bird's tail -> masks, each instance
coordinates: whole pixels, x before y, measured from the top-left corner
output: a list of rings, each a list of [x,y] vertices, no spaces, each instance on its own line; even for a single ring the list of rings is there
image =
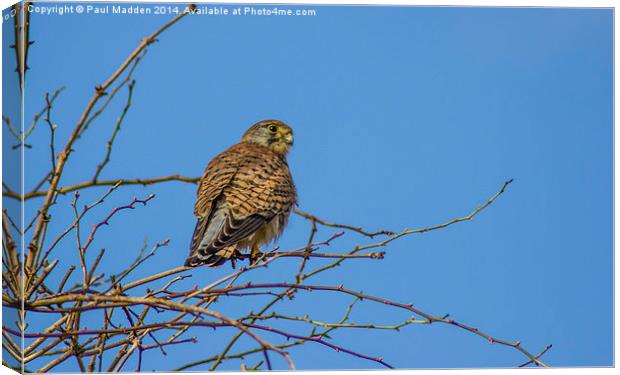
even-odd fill
[[[197,266],[206,265],[212,267],[216,267],[220,266],[229,260],[235,261],[238,251],[235,245],[233,245],[218,250],[214,252],[206,254],[200,254],[200,252],[196,252],[186,259],[184,266],[194,267]]]

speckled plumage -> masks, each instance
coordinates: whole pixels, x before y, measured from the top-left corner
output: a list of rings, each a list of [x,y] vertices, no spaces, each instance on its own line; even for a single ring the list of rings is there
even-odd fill
[[[234,145],[214,158],[208,165],[199,184],[194,212],[198,219],[190,247],[190,254],[184,265],[191,266],[203,265],[218,266],[230,259],[234,260],[237,253],[250,247],[254,251],[278,237],[282,232],[288,220],[289,215],[296,202],[296,190],[286,160],[286,155],[292,143],[292,130],[288,125],[276,120],[265,120],[254,125],[246,131],[240,143]]]

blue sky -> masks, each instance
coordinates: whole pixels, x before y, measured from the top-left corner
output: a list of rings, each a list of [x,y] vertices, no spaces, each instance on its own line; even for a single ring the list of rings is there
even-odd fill
[[[407,237],[391,244],[383,261],[358,260],[314,280],[313,284],[338,285],[414,304],[435,316],[449,313],[455,319],[538,352],[551,343],[555,347],[543,358],[552,366],[611,366],[613,360],[612,129],[612,9],[377,7],[320,7],[314,17],[189,16],[163,34],[136,70],[133,103],[117,139],[111,160],[101,178],[153,177],[177,173],[197,177],[211,158],[238,140],[245,129],[259,119],[278,118],[292,125],[297,140],[288,160],[299,191],[299,207],[325,219],[369,228],[398,230],[429,226],[466,214],[493,195],[507,178],[516,179],[505,194],[472,222],[456,225],[441,231]],[[26,122],[42,107],[45,93],[65,86],[53,113],[60,149],[97,85],[105,80],[144,37],[168,20],[168,16],[73,15],[33,16],[25,114]],[[89,219],[94,223],[116,205],[153,193],[158,197],[147,206],[122,215],[99,233],[94,247],[107,250],[106,271],[132,260],[144,241],[172,240],[139,274],[154,273],[183,263],[194,224],[195,186],[173,182],[155,186],[122,188]],[[525,361],[518,351],[492,344],[457,328],[439,325],[407,327],[400,332],[339,330],[333,339],[345,347],[384,359],[398,368],[510,367]],[[68,185],[88,179],[105,154],[105,145],[126,98],[124,90],[76,145],[60,185]],[[164,360],[153,350],[148,357],[148,369],[169,370],[223,346],[232,331],[198,331],[199,344],[172,347]],[[311,344],[290,351],[300,369],[377,368],[376,364]],[[351,298],[301,293],[297,300],[276,306],[278,313],[309,313],[315,319],[338,320]],[[34,147],[26,151],[26,188],[31,188],[49,166],[48,129],[43,123],[29,138]],[[409,315],[364,301],[353,310],[352,321],[395,324]],[[294,216],[279,244],[288,249],[305,244],[309,223]],[[296,261],[288,261],[251,276],[246,280],[288,281]],[[57,221],[49,231],[62,231],[72,217],[70,196],[61,197],[51,213]],[[230,270],[199,268],[186,285],[204,285]],[[256,306],[234,299],[216,306],[232,316],[244,314]],[[73,239],[59,246],[63,268],[76,261]],[[348,234],[330,250],[345,250],[369,240]],[[82,191],[84,203],[102,195],[104,188]],[[4,64],[14,62],[12,53],[3,42]],[[39,201],[27,203],[27,218],[35,212]],[[76,371],[75,360],[55,369]],[[231,361],[220,369],[238,370],[240,362]],[[13,74],[4,80],[4,89],[17,83]]]

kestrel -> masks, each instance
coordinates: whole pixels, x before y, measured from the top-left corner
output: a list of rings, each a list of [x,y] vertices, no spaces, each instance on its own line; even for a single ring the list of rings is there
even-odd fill
[[[296,190],[285,158],[293,142],[292,129],[283,122],[276,120],[264,120],[253,125],[244,134],[239,142],[217,156],[208,164],[199,184],[194,212],[198,219],[191,242],[189,256],[185,262],[186,266],[208,265],[213,267],[222,265],[229,259],[235,267],[235,260],[242,250],[250,248],[252,262],[256,261],[261,254],[260,247],[277,238],[283,231],[297,198]]]

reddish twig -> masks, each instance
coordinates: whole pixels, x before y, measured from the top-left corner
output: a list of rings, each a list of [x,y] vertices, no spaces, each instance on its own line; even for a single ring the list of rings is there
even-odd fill
[[[483,332],[478,329],[448,318],[448,316],[440,317],[435,317],[416,308],[411,304],[405,304],[358,292],[348,289],[341,285],[337,286],[304,285],[285,283],[261,283],[257,284],[247,283],[240,286],[233,286],[219,290],[215,289],[208,292],[211,293],[223,294],[239,290],[261,288],[292,288],[309,291],[318,290],[339,292],[355,296],[363,300],[365,299],[406,310],[410,311],[426,319],[431,323],[436,322],[453,325],[475,334],[484,338],[492,344],[496,343],[517,349],[535,363],[543,367],[549,367],[522,347],[520,341],[512,342],[497,338]]]
[[[132,202],[126,205],[120,206],[113,209],[104,220],[94,225],[88,238],[86,242],[83,247],[84,254],[94,239],[96,233],[99,228],[104,225],[109,225],[109,220],[117,213],[123,210],[131,209],[135,209],[135,204],[140,203],[145,206],[148,202],[156,196],[154,194],[150,194],[146,199],[139,199],[135,197],[133,198]]]
[[[540,352],[540,353],[535,356],[536,359],[538,359],[544,355],[547,351],[551,349],[553,345],[551,343]],[[530,359],[530,360],[519,365],[518,367],[525,367],[530,364],[533,363],[534,363],[538,366],[540,365],[532,359]]]

